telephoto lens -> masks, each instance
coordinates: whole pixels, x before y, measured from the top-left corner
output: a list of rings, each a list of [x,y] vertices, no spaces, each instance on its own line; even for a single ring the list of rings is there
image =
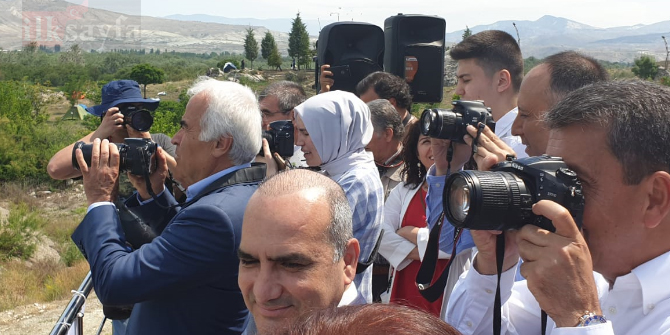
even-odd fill
[[[144,175],[145,172],[150,173],[154,170],[156,158],[151,159],[153,155],[157,150],[157,144],[150,139],[140,138],[126,138],[123,143],[113,143],[119,150],[120,161],[119,172],[129,172],[136,175]],[[83,140],[75,143],[72,153],[72,164],[75,169],[80,170],[80,167],[76,158],[76,150],[81,149],[86,164],[90,167],[91,165],[92,150],[93,144],[86,144]]]
[[[128,125],[134,129],[141,132],[148,131],[151,127],[153,123],[153,118],[150,112],[146,109],[140,109],[134,106],[130,106],[121,110],[121,112],[124,116],[124,124]]]
[[[527,224],[533,224],[549,231],[555,231],[553,224],[546,218],[533,214],[532,209],[533,204],[544,199],[552,200],[568,209],[577,224],[581,226],[584,202],[581,185],[576,174],[565,165],[561,158],[543,155],[539,157],[530,157],[522,159],[505,161],[493,167],[491,171],[463,171],[450,175],[446,182],[443,203],[446,217],[453,226],[476,230],[503,230],[518,229]]]

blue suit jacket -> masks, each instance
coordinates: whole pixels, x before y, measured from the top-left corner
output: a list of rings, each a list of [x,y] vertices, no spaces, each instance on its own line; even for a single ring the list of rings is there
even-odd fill
[[[91,268],[95,290],[101,302],[110,305],[135,304],[128,326],[128,334],[240,334],[244,329],[248,313],[237,282],[238,266],[237,250],[239,246],[244,211],[250,197],[258,187],[257,183],[234,185],[205,196],[186,208],[162,209],[154,202],[131,209],[152,227],[166,227],[152,242],[132,252],[125,245],[124,236],[115,207],[106,205],[92,209],[72,235],[73,240],[88,260]],[[157,200],[163,204],[175,205],[176,201],[168,192],[164,192]],[[139,205],[133,196],[128,206]]]

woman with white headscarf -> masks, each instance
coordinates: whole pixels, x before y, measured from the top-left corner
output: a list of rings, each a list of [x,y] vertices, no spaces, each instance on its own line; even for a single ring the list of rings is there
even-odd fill
[[[373,135],[373,127],[368,106],[352,93],[341,91],[333,91],[314,96],[295,108],[296,145],[301,145],[307,164],[312,167],[320,167],[325,174],[339,184],[343,189],[353,210],[353,234],[359,241],[361,248],[359,262],[368,262],[381,230],[384,195],[379,173],[374,163],[373,154],[364,150]],[[368,303],[372,303],[372,265],[362,273],[356,275],[354,282],[358,290]]]

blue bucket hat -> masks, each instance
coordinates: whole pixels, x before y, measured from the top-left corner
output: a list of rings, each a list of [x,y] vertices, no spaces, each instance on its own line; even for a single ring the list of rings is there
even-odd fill
[[[152,99],[144,99],[141,92],[139,85],[136,81],[130,80],[118,80],[107,83],[102,89],[102,103],[98,105],[86,108],[89,113],[98,116],[100,116],[110,108],[123,103],[143,103],[147,109],[154,111],[158,106],[160,101]]]

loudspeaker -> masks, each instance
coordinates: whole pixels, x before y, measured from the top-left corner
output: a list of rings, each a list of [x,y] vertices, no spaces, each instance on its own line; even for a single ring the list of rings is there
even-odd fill
[[[441,102],[443,97],[444,71],[445,49],[444,50],[445,39],[446,21],[442,18],[435,16],[400,14],[387,18],[384,23],[384,30],[386,50],[384,58],[384,67],[385,71],[396,75],[406,80],[411,88],[414,102]]]
[[[334,84],[331,90],[342,90],[355,93],[355,88],[358,82],[369,74],[383,69],[384,53],[384,33],[381,28],[373,24],[358,22],[337,22],[325,26],[320,32],[317,44],[318,65],[329,64],[331,68],[335,67],[334,76]],[[320,82],[317,86],[317,92],[320,92]]]

